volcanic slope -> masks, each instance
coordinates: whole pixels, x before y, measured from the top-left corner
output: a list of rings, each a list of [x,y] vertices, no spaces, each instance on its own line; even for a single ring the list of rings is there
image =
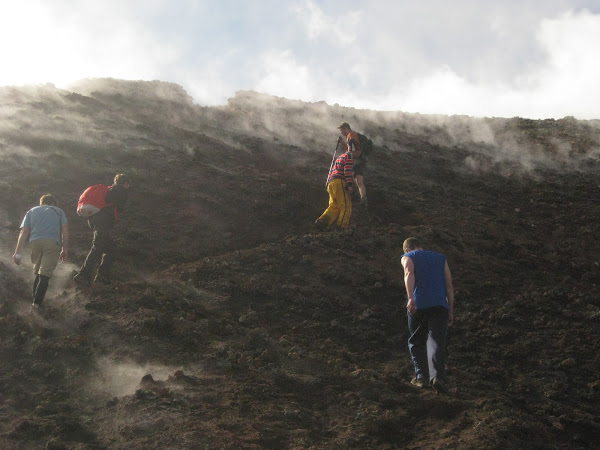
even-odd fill
[[[0,242],[4,249],[0,267],[0,448],[523,448],[595,448],[600,440],[600,347],[600,246],[598,242],[600,171],[600,124],[595,121],[452,117],[360,110],[322,103],[306,103],[241,91],[222,107],[198,107],[180,86],[159,82],[135,82],[107,79],[82,81],[67,91],[45,86],[0,89]],[[447,254],[456,290],[456,322],[449,335],[448,366],[451,391],[447,396],[412,386],[400,260],[402,240],[417,235],[430,248]],[[70,218],[71,260],[57,269],[42,314],[29,314],[30,264],[17,267],[10,261],[23,215],[46,192],[53,192]],[[91,234],[85,222],[73,213],[80,193],[90,184],[109,183],[121,171],[135,179],[127,210],[121,215],[114,235],[120,249],[113,284],[76,291],[69,280],[89,249]],[[372,138],[375,144],[366,178],[370,205],[368,212],[355,205],[350,229],[315,233],[311,225],[327,206],[325,183],[341,120]]]

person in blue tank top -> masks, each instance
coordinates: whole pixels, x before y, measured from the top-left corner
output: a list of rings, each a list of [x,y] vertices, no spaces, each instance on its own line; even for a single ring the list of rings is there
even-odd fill
[[[421,387],[431,384],[437,392],[448,392],[445,367],[445,349],[448,327],[453,324],[454,316],[454,292],[451,273],[445,255],[436,252],[424,250],[417,238],[411,237],[404,241],[403,246],[404,254],[401,259],[404,272],[404,279],[407,295],[407,302],[408,324],[410,335],[408,342],[409,351],[414,365],[415,375],[411,382],[416,386]]]

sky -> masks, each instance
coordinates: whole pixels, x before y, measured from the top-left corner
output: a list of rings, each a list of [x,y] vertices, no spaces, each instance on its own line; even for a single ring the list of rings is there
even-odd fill
[[[198,105],[222,105],[239,90],[252,90],[285,98],[385,111],[489,117],[503,117],[600,119],[600,0],[370,0],[0,0],[0,87],[51,83],[64,90],[80,79],[104,77],[131,80],[159,80],[180,84]]]

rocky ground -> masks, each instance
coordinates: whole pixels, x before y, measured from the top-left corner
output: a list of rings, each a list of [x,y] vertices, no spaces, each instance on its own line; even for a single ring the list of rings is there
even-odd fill
[[[223,107],[206,108],[195,105],[180,87],[166,83],[86,80],[67,92],[48,86],[0,89],[0,243],[4,249],[0,261],[0,448],[140,448],[598,448],[600,441],[600,284],[598,226],[600,219],[600,125],[597,121],[502,119],[412,115],[358,110],[320,103],[303,103],[241,91]],[[448,363],[451,392],[446,396],[412,386],[402,279],[398,258],[404,238],[418,235],[430,248],[447,254],[456,287],[456,322],[449,334]],[[78,196],[89,184],[108,183],[120,171],[135,177],[128,207],[114,232],[120,249],[113,285],[76,290],[69,279],[86,255],[92,235],[74,212]],[[71,223],[71,261],[58,267],[42,313],[29,313],[30,266],[16,267],[11,261],[21,217],[47,191],[57,196]],[[315,233],[311,224],[328,204],[324,184],[337,136],[335,126],[344,119],[376,142],[367,177],[370,205],[368,212],[356,205],[350,230]]]

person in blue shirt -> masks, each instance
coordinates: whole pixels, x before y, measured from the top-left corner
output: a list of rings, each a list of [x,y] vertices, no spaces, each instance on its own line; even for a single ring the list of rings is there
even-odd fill
[[[49,281],[58,263],[59,259],[63,262],[67,260],[69,236],[68,223],[64,211],[58,207],[55,197],[50,194],[45,194],[40,199],[40,205],[29,210],[23,219],[19,236],[13,259],[16,264],[20,265],[22,259],[21,252],[27,240],[31,248],[31,259],[33,266],[34,277],[33,288],[33,308],[39,307],[43,301],[48,287]]]
[[[407,302],[408,324],[410,336],[408,340],[409,351],[413,362],[415,373],[412,383],[420,388],[430,384],[439,392],[448,392],[445,365],[445,349],[448,327],[452,325],[454,320],[454,292],[451,273],[445,255],[436,252],[424,250],[417,238],[411,237],[404,241],[403,246],[404,254],[401,259],[404,272],[404,279],[407,296]]]

